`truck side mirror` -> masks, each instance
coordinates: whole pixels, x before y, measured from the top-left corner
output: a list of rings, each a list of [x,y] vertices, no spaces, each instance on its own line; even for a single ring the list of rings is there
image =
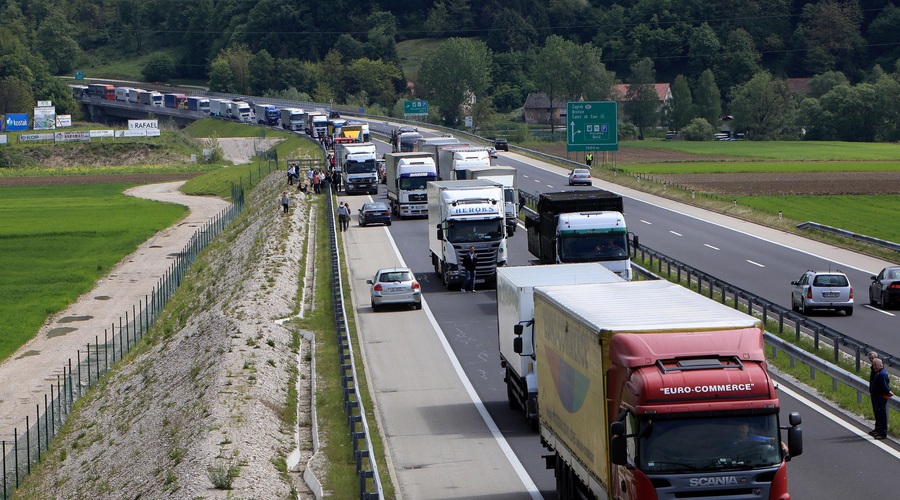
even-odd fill
[[[610,424],[610,457],[613,464],[622,466],[627,465],[627,454],[625,430],[624,422],[616,421]]]
[[[801,415],[797,412],[791,412],[788,419],[790,424],[790,427],[787,432],[788,444],[788,460],[793,457],[801,455],[803,451],[802,436],[802,429],[799,427],[801,423]]]
[[[636,252],[640,247],[639,240],[639,237],[638,236],[633,234],[632,245],[633,243],[633,248]]]
[[[443,229],[441,225],[438,225],[437,228],[437,240],[442,241],[443,241],[444,237],[443,236]]]
[[[517,354],[522,354],[523,350],[523,340],[521,336],[518,336],[513,339],[513,351]]]
[[[514,325],[513,330],[514,328],[514,334],[517,336],[521,336],[524,332],[524,325],[520,323],[521,324],[518,324]]]

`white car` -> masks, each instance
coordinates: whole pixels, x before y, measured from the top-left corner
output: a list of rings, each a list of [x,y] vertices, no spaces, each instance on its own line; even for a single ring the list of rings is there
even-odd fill
[[[572,170],[569,174],[568,179],[568,185],[573,186],[577,184],[592,185],[592,177],[590,171],[586,169],[577,168]]]
[[[366,281],[371,287],[371,304],[374,311],[378,312],[383,306],[396,304],[403,305],[411,305],[416,309],[422,309],[422,301],[421,288],[413,273],[407,268],[398,267],[381,269],[377,271],[374,278]]]
[[[827,272],[807,271],[797,280],[791,282],[792,287],[791,304],[792,310],[798,311],[805,315],[814,309],[830,309],[844,312],[846,316],[852,316],[854,303],[853,294],[853,289],[846,275],[840,272]]]

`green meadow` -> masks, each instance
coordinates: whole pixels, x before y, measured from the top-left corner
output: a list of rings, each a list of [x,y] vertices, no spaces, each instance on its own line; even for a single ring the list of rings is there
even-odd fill
[[[5,359],[33,336],[49,317],[61,311],[90,289],[122,259],[157,232],[172,225],[186,214],[186,207],[125,196],[123,192],[135,184],[116,184],[16,187],[0,187],[0,261],[4,272],[0,273],[0,360]],[[181,189],[187,194],[214,195],[230,200],[232,185],[249,189],[279,165],[275,162],[257,158],[253,163],[241,165],[202,165],[190,164],[165,166],[87,167],[0,169],[2,177],[83,175],[90,173],[112,174],[116,173],[207,172],[188,181]],[[199,121],[184,130],[178,140],[160,139],[168,143],[187,142],[187,138],[222,137],[258,137],[258,128],[236,123],[209,119]],[[296,134],[266,130],[267,138],[285,138],[276,147],[279,159],[322,157],[317,144]]]
[[[0,253],[4,269],[0,276],[0,359],[4,359],[32,337],[49,316],[58,312],[89,290],[125,256],[158,231],[170,226],[185,215],[186,210],[183,206],[153,202],[123,195],[129,184],[26,187],[0,187]]]

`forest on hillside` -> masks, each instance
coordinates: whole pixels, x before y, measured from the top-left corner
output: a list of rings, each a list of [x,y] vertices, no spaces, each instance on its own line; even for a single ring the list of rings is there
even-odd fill
[[[898,107],[898,61],[900,57],[900,9],[888,0],[746,0],[739,2],[712,2],[701,0],[623,0],[613,3],[594,0],[508,1],[439,0],[298,2],[294,0],[207,0],[142,2],[137,0],[0,0],[0,114],[40,99],[52,99],[62,111],[78,107],[54,77],[120,60],[142,59],[141,78],[152,82],[191,81],[208,84],[211,90],[358,105],[382,114],[397,114],[404,98],[428,98],[438,120],[453,126],[465,115],[476,115],[481,122],[520,109],[531,92],[545,93],[555,101],[609,99],[614,83],[630,83],[625,116],[639,131],[662,124],[679,131],[701,119],[714,128],[722,114],[734,115],[735,125],[759,139],[793,135],[801,128],[807,137],[852,140],[897,140]],[[421,59],[416,81],[411,83],[396,46],[418,40],[442,42]],[[659,114],[649,85],[660,82],[672,84],[673,101]],[[784,83],[786,78],[815,78],[807,94],[799,97]],[[863,106],[838,127],[829,123],[855,106]],[[861,117],[874,118],[868,127],[859,127]],[[759,109],[763,99],[778,110]]]

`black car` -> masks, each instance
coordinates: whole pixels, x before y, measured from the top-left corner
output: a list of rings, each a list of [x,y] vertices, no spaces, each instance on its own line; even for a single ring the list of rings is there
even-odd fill
[[[359,208],[358,215],[358,222],[359,226],[365,226],[371,224],[384,224],[390,226],[391,224],[391,213],[387,205],[381,202],[374,202],[370,203],[366,203]]]
[[[408,125],[401,125],[396,131],[397,134],[412,132],[414,132],[417,130],[413,127]]]
[[[496,150],[509,151],[509,147],[508,142],[506,139],[502,138],[495,138],[493,146]]]
[[[885,309],[892,305],[895,306],[900,305],[900,266],[891,266],[885,268],[876,276],[871,276],[872,281],[869,288],[869,305],[878,306]]]

